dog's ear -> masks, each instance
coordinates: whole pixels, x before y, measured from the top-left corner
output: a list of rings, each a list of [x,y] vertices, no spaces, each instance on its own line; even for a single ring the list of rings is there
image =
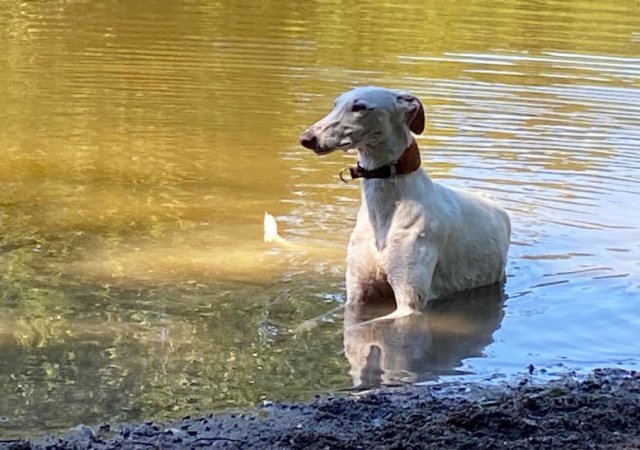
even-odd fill
[[[398,102],[402,105],[405,112],[405,117],[406,123],[412,133],[420,134],[424,131],[425,125],[425,115],[423,106],[419,99],[411,94],[402,94],[398,95]]]

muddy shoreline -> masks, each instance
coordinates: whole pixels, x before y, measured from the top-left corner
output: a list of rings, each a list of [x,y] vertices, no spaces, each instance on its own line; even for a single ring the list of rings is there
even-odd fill
[[[538,383],[527,377],[505,384],[451,383],[378,390],[358,395],[317,397],[313,402],[305,404],[267,403],[249,412],[184,418],[173,422],[146,422],[138,424],[104,424],[93,427],[81,425],[61,436],[51,436],[39,441],[15,440],[0,441],[0,449],[180,449],[184,448],[261,449],[466,449],[508,448],[513,449],[554,448],[571,449],[600,448],[623,449],[640,449],[640,372],[609,369],[600,369],[585,377],[567,375],[558,380]]]

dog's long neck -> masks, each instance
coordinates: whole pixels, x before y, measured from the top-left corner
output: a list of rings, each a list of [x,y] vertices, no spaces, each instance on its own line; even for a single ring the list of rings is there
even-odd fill
[[[403,200],[407,200],[416,195],[415,185],[421,181],[418,180],[427,178],[425,173],[420,169],[410,173],[401,175],[393,175],[389,178],[367,179],[362,180],[362,201],[375,235],[377,250],[382,250],[386,244],[386,238],[397,209]],[[383,152],[389,154],[396,154],[395,158],[382,164],[373,165],[371,170],[396,161],[405,149],[401,147],[393,152]],[[358,163],[364,167],[363,160],[367,155],[364,151],[358,150]]]
[[[358,164],[366,170],[373,170],[392,163],[398,160],[404,151],[413,141],[413,137],[409,134],[405,136],[401,135],[399,139],[388,139],[378,142],[370,142],[357,148]]]

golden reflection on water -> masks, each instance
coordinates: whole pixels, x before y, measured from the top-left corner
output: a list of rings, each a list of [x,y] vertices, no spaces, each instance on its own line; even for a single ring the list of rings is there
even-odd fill
[[[191,236],[192,233],[183,232],[176,238],[165,241],[164,246],[142,240],[132,248],[120,248],[103,252],[95,252],[89,257],[72,264],[65,269],[74,274],[82,277],[119,283],[125,283],[132,280],[139,282],[178,281],[188,279],[204,280],[209,279],[243,281],[259,281],[266,282],[281,276],[291,262],[287,255],[303,255],[306,259],[338,265],[342,264],[344,252],[337,249],[324,247],[314,242],[293,245],[282,248],[276,244],[270,246],[255,240],[230,239],[225,241],[208,238],[204,232],[196,232],[197,236]]]
[[[0,365],[0,433],[57,429],[81,422],[134,419],[251,404],[263,398],[306,398],[311,393],[350,385],[349,362],[341,352],[341,327],[332,321],[304,336],[290,332],[297,325],[337,305],[342,297],[344,252],[359,200],[358,186],[338,183],[337,173],[354,159],[352,155],[318,158],[296,145],[299,132],[328,110],[335,95],[356,84],[376,84],[411,90],[421,97],[427,112],[428,130],[419,140],[427,172],[447,185],[488,192],[509,209],[514,225],[505,316],[495,338],[472,326],[466,335],[489,348],[485,359],[451,348],[448,366],[436,367],[423,354],[414,373],[421,378],[458,371],[484,374],[568,361],[580,366],[639,361],[632,330],[640,324],[636,311],[640,246],[637,207],[640,133],[638,7],[632,2],[551,1],[543,4],[522,1],[430,2],[365,1],[345,4],[336,0],[247,2],[189,0],[174,2],[112,1],[7,2],[0,12],[0,295],[0,343],[4,357]],[[275,213],[292,249],[262,243],[263,212]],[[443,331],[462,322],[432,313],[428,329]],[[88,405],[60,415],[59,404],[71,397]],[[487,311],[479,311],[464,324],[480,320]]]

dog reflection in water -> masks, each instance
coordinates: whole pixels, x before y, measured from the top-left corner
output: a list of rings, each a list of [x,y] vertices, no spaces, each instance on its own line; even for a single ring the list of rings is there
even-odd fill
[[[391,320],[377,321],[372,319],[395,309],[393,299],[366,305],[348,305],[345,310],[344,327],[344,347],[346,356],[350,364],[355,389],[368,389],[385,385],[423,381],[435,378],[439,375],[461,373],[456,370],[465,358],[482,356],[484,348],[494,340],[492,336],[502,321],[504,296],[500,285],[492,285],[430,302],[427,311]]]

